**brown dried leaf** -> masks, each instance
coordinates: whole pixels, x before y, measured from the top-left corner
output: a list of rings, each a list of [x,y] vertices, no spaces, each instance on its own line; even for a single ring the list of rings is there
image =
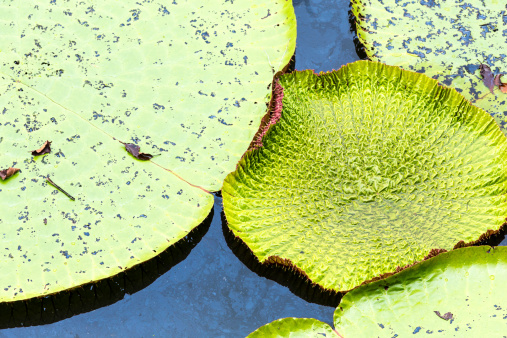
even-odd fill
[[[448,312],[443,315],[441,315],[439,311],[434,311],[437,316],[445,320],[449,320],[451,319],[452,321],[453,317],[453,314],[450,312]]]
[[[140,151],[140,147],[137,145],[129,143],[124,143],[120,141],[125,147],[128,152],[136,158],[140,160],[150,160],[153,156],[153,155],[145,153],[141,153]]]
[[[492,72],[489,66],[485,64],[481,64],[480,67],[480,75],[481,75],[483,79],[483,83],[489,88],[491,93],[493,94],[494,86],[494,77]]]
[[[0,170],[0,177],[3,181],[4,180],[12,176],[17,172],[21,170],[17,168],[15,168],[9,167],[8,169]]]
[[[498,87],[502,92],[503,93],[507,93],[507,83],[502,83],[501,78],[503,74],[499,74],[495,76],[494,81],[494,85],[498,86]]]
[[[52,152],[50,147],[52,142],[50,141],[46,141],[40,148],[31,152],[32,155],[35,156],[43,155],[44,154]]]
[[[496,86],[500,86],[502,84],[501,80],[501,76],[504,74],[497,74],[494,78],[494,85]]]

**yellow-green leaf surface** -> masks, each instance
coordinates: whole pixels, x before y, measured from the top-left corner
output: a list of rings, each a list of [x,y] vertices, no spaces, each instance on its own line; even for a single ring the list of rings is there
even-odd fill
[[[333,330],[331,326],[316,319],[304,318],[283,318],[272,322],[261,327],[246,337],[251,338],[260,338],[264,337],[269,338],[283,338],[287,337],[294,338],[320,338],[329,337],[327,338],[339,337]]]
[[[291,2],[283,0],[261,1],[175,1],[164,3],[148,1],[14,1],[0,0],[0,170],[12,166],[22,170],[10,178],[0,182],[0,269],[0,301],[14,301],[52,293],[114,275],[156,255],[185,236],[210,213],[214,197],[206,191],[219,190],[226,174],[233,169],[254,135],[265,112],[265,104],[273,74],[287,63],[293,53],[295,44],[295,18]],[[142,152],[158,155],[150,161],[140,161],[128,154],[120,141],[138,143]],[[34,157],[30,154],[47,140],[52,141],[50,154]],[[74,202],[46,182],[47,175],[58,185],[74,197]]]
[[[503,93],[496,86],[493,95],[483,83],[479,69],[480,63],[489,64],[492,70],[498,73],[507,73],[507,18],[505,1],[493,0],[478,1],[444,0],[410,1],[401,0],[352,0],[352,10],[356,18],[357,35],[370,59],[388,64],[423,73],[438,80],[442,83],[455,88],[476,105],[490,113],[500,125],[504,133],[507,120],[507,94]]]
[[[362,286],[346,294],[335,312],[334,320],[336,329],[344,338],[353,337],[407,337],[417,333],[425,336],[430,333],[437,337],[504,337],[507,331],[507,296],[505,285],[507,278],[507,247],[495,247],[482,246],[459,249],[451,252],[441,254],[384,280]]]
[[[460,241],[467,243],[477,241],[489,228],[497,232],[507,217],[507,140],[491,117],[481,109],[473,106],[454,90],[440,86],[427,76],[374,62],[360,61],[343,67],[338,71],[317,75],[310,71],[298,72],[282,76],[279,82],[284,89],[282,117],[264,137],[262,148],[248,153],[240,162],[237,170],[225,179],[223,190],[224,211],[230,228],[253,252],[260,262],[291,263],[321,287],[338,291],[350,290],[369,279],[423,259],[433,248],[450,250]]]

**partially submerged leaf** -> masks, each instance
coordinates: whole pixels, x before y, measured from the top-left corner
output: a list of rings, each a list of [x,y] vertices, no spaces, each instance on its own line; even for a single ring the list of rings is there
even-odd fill
[[[352,11],[356,19],[357,35],[368,57],[372,60],[423,73],[438,80],[442,84],[456,88],[467,99],[493,116],[505,134],[507,121],[507,101],[498,95],[498,90],[492,95],[491,77],[482,78],[483,69],[477,64],[477,59],[494,72],[501,72],[507,70],[507,54],[505,50],[505,33],[507,29],[507,17],[505,13],[505,1],[471,1],[465,2],[461,0],[429,1],[406,1],[401,5],[399,0],[352,0]]]
[[[266,132],[261,148],[247,153],[238,165],[238,169],[227,177],[222,191],[225,216],[229,227],[252,251],[261,263],[275,263],[293,267],[323,288],[338,291],[350,290],[364,282],[422,260],[429,254],[473,243],[498,231],[507,217],[507,140],[491,117],[481,109],[473,106],[454,90],[443,87],[424,75],[373,62],[360,61],[343,67],[338,71],[317,75],[309,71],[297,72],[280,77],[280,84],[283,88],[283,106],[280,120]]]
[[[247,338],[282,338],[286,337],[297,338],[321,338],[325,337],[330,338],[339,338],[339,335],[334,331],[330,325],[316,319],[306,318],[296,318],[290,317],[276,320],[259,328],[247,336]]]
[[[503,337],[507,323],[507,294],[504,289],[507,278],[507,247],[495,247],[483,246],[464,248],[441,254],[386,279],[362,286],[346,294],[337,308],[334,315],[335,329],[345,337],[408,337],[420,331],[439,337]]]
[[[11,167],[7,168],[9,169],[0,170],[0,177],[2,180],[6,180],[8,178],[12,176],[17,172],[21,170],[20,169]]]
[[[51,151],[51,141],[46,141],[39,149],[35,150],[34,150],[30,153],[34,156],[37,156],[52,152]]]
[[[120,141],[125,147],[128,152],[136,158],[140,160],[149,160],[154,157],[153,156],[153,155],[145,153],[140,152],[140,148],[138,145],[130,143],[124,143]]]

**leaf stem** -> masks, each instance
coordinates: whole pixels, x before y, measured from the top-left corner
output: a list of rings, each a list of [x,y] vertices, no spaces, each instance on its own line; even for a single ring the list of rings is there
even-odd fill
[[[49,177],[50,176],[46,177],[47,182],[48,182],[56,188],[63,193],[70,199],[73,201],[75,201],[75,198],[72,196],[59,186],[50,179]]]

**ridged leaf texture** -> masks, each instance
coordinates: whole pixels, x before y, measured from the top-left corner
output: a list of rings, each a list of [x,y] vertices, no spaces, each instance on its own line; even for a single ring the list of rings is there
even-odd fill
[[[494,73],[507,73],[507,51],[506,46],[507,18],[505,1],[490,0],[484,1],[440,0],[416,1],[382,0],[352,0],[352,11],[356,18],[357,35],[370,59],[406,69],[424,73],[446,85],[456,88],[469,100],[492,115],[505,133],[507,110],[506,102],[507,94],[501,92],[496,86],[492,95],[483,83],[479,68],[481,63],[489,65]]]
[[[498,231],[507,216],[507,140],[491,117],[481,109],[473,106],[454,90],[440,86],[427,76],[374,62],[358,61],[333,72],[317,75],[310,71],[297,72],[280,77],[280,84],[284,89],[282,117],[265,135],[262,148],[248,152],[240,162],[237,169],[226,178],[223,189],[224,212],[230,229],[252,250],[260,262],[285,264],[294,267],[323,288],[338,291],[350,290],[365,281],[421,260],[433,249],[451,250],[461,241],[459,245],[475,243],[488,229]]]
[[[334,315],[335,329],[344,337],[407,337],[417,333],[439,337],[502,337],[506,334],[507,320],[507,295],[505,291],[505,280],[507,280],[507,247],[494,247],[483,246],[458,249],[438,256],[401,272],[384,280],[363,286],[352,291],[344,296]]]
[[[208,191],[219,190],[227,173],[231,171],[250,143],[264,114],[273,74],[287,64],[294,51],[296,35],[294,11],[290,1],[175,1],[163,3],[148,1],[18,1],[0,0],[0,170],[15,166],[22,171],[0,183],[0,270],[0,301],[16,301],[50,294],[111,276],[153,257],[184,237],[208,215],[213,205],[213,197]],[[148,161],[140,161],[129,155],[119,141],[137,143],[143,152],[159,155]],[[29,153],[47,140],[52,141],[50,154],[34,157]],[[47,176],[74,197],[74,202],[45,181]]]

